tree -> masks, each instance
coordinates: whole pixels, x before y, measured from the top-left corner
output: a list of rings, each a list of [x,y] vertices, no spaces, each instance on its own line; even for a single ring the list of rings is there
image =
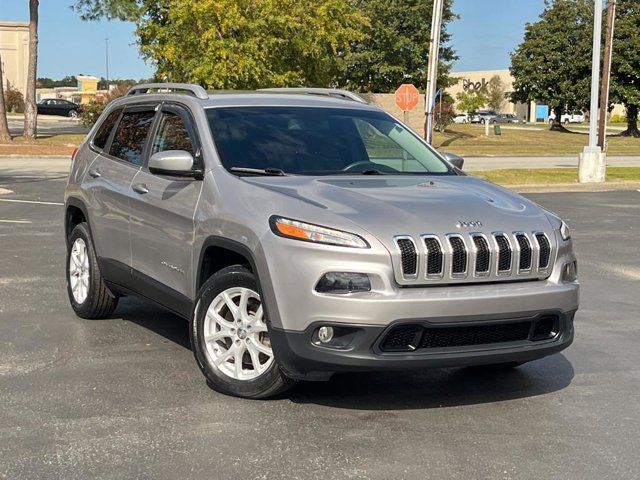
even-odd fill
[[[357,91],[380,92],[392,92],[403,83],[413,83],[418,86],[426,85],[427,68],[433,0],[359,0],[357,4],[362,13],[370,20],[364,29],[366,37],[353,43],[344,56],[345,63],[337,82],[340,85]],[[453,84],[448,75],[452,62],[457,59],[454,50],[448,44],[451,35],[447,32],[447,24],[456,17],[451,8],[452,0],[445,0],[443,15],[438,86],[445,88]]]
[[[548,104],[555,113],[554,130],[564,130],[561,123],[561,118],[565,109],[587,109],[590,96],[590,87],[593,20],[593,2],[589,0],[545,0],[545,7],[539,21],[526,26],[524,40],[511,56],[511,72],[515,80],[511,97],[513,101],[527,103],[532,101]]]
[[[8,143],[12,140],[8,126],[4,98],[4,82],[2,68],[2,59],[0,55],[0,143]]]
[[[351,43],[363,39],[362,27],[367,19],[349,2],[342,0],[316,0],[312,9],[308,0],[203,0],[196,2],[189,0],[166,0],[142,2],[84,0],[76,2],[76,8],[84,18],[93,18],[101,16],[125,18],[133,11],[143,12],[136,19],[140,50],[143,56],[154,64],[157,78],[195,83],[214,89],[249,89],[265,87],[314,85],[319,86],[332,86],[342,63],[341,56]]]
[[[24,128],[24,135],[26,140],[31,141],[35,140],[37,131],[37,110],[35,97],[36,92],[37,59],[38,37],[38,16],[39,0],[29,0],[30,21],[29,24],[29,54],[25,105]]]
[[[474,113],[485,106],[487,102],[487,98],[485,92],[481,90],[469,90],[467,91],[459,92],[456,97],[457,101],[458,101],[457,108],[470,116]]]
[[[640,138],[640,131],[638,127],[638,118],[640,106],[640,4],[635,0],[618,0],[616,24],[614,34],[611,86],[611,101],[615,103],[624,103],[627,111],[627,129],[620,135]]]
[[[507,97],[506,87],[501,78],[497,75],[494,75],[489,81],[486,87],[486,103],[489,108],[497,112],[501,112]]]
[[[90,129],[94,125],[99,117],[102,113],[109,102],[117,98],[124,96],[131,87],[133,83],[121,83],[115,86],[103,97],[96,97],[92,99],[86,104],[82,105],[80,109],[79,116],[82,124]]]

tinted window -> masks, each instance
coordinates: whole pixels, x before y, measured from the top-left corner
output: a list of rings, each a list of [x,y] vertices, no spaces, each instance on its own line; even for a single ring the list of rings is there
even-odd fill
[[[125,112],[120,122],[117,127],[109,152],[113,156],[138,165],[142,164],[142,156],[146,139],[150,129],[155,113],[154,111],[144,111],[142,112]]]
[[[172,112],[163,112],[159,121],[158,130],[153,142],[152,153],[155,153],[170,150],[183,150],[195,155],[195,150],[184,121],[182,117]]]
[[[101,150],[105,148],[107,142],[110,134],[122,110],[120,109],[116,109],[108,115],[99,127],[93,139],[93,145],[97,148]]]
[[[206,111],[215,143],[223,164],[228,169],[232,167],[245,167],[257,169],[277,168],[289,173],[306,175],[357,174],[374,170],[379,173],[390,174],[410,173],[421,174],[452,174],[447,165],[413,133],[392,117],[382,112],[353,109],[294,107],[238,107],[234,108],[211,108]]]

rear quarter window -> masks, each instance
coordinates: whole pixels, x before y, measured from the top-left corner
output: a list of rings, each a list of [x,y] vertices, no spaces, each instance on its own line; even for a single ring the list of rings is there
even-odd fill
[[[122,110],[123,109],[116,109],[109,114],[104,120],[99,127],[93,139],[92,143],[95,148],[102,150],[106,147],[107,142],[110,135]]]

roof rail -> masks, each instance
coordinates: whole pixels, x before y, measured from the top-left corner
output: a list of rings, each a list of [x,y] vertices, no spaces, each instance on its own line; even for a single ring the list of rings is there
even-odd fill
[[[180,92],[185,92],[190,94],[199,99],[208,99],[209,96],[205,89],[199,85],[183,83],[148,83],[146,84],[140,84],[132,86],[127,93],[126,96],[150,93],[149,90],[159,91]]]
[[[325,88],[311,88],[302,87],[298,88],[270,88],[260,89],[257,91],[279,93],[303,94],[324,96],[333,97],[354,101],[360,103],[367,104],[368,102],[358,95],[352,92],[346,90]]]

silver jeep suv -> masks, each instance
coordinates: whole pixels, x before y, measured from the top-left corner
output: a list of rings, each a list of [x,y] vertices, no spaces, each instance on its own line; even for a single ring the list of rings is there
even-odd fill
[[[515,193],[462,173],[462,158],[439,154],[396,119],[350,92],[324,89],[286,89],[239,93],[209,94],[199,86],[180,84],[137,85],[124,97],[110,103],[74,156],[65,196],[68,292],[71,305],[80,318],[111,316],[120,297],[132,294],[150,299],[190,321],[191,344],[197,362],[213,389],[233,395],[260,399],[281,392],[298,380],[327,380],[334,372],[498,364],[511,367],[558,352],[574,340],[573,320],[580,298],[576,263],[568,227],[558,217]]]

